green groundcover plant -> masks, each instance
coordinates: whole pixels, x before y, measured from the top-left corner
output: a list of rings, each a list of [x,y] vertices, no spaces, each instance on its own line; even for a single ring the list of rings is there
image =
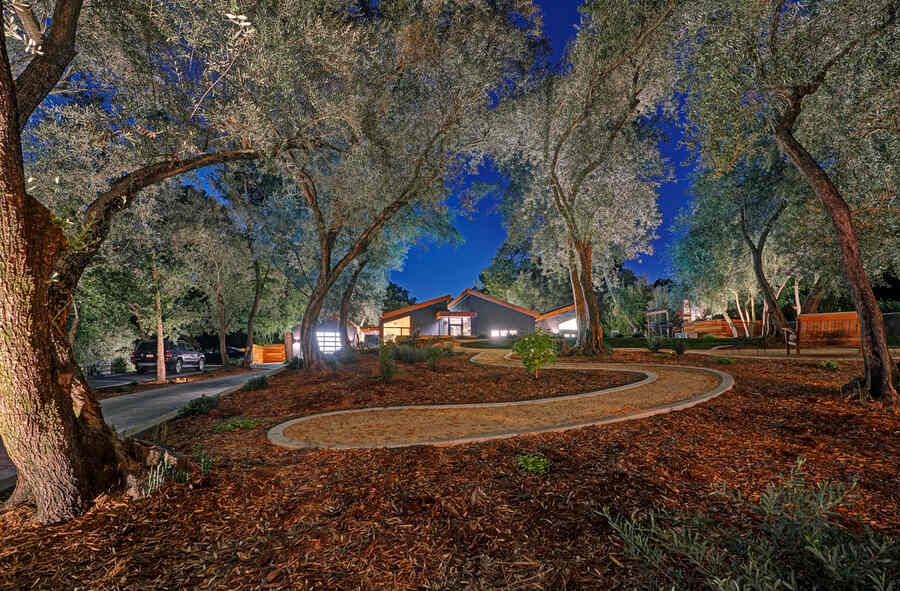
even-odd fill
[[[626,554],[642,563],[651,589],[711,589],[719,591],[846,591],[867,590],[886,591],[898,588],[900,577],[900,545],[894,539],[877,533],[860,523],[845,526],[837,523],[838,509],[851,505],[855,484],[832,483],[807,484],[800,460],[787,476],[781,476],[754,502],[747,501],[739,493],[723,489],[720,493],[737,506],[742,506],[750,515],[750,525],[727,524],[704,515],[688,516],[666,512],[652,512],[640,519],[633,516],[615,516],[608,508],[601,512],[625,545]]]

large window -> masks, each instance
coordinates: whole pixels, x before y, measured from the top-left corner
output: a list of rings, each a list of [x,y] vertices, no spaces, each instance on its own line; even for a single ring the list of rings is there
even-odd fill
[[[441,334],[452,336],[471,336],[471,318],[467,317],[448,317],[441,320]]]
[[[402,336],[409,336],[411,333],[411,316],[405,316],[394,320],[386,321],[383,324],[383,334],[384,342],[391,342]]]
[[[518,332],[516,329],[491,329],[491,338],[503,338],[508,337],[517,336]]]
[[[324,354],[331,354],[336,352],[341,349],[341,341],[339,332],[317,332],[316,334],[319,350]]]

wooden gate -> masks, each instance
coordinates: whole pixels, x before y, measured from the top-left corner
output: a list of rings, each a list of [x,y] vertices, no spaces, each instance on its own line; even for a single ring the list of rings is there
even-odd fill
[[[286,361],[285,348],[284,344],[275,344],[271,345],[253,345],[253,351],[252,355],[254,364],[271,363],[282,363]]]

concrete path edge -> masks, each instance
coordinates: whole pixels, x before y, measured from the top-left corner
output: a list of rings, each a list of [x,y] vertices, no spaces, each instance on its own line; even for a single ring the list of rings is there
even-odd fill
[[[652,367],[680,368],[712,373],[720,377],[720,383],[712,389],[692,398],[663,405],[649,409],[605,417],[601,419],[525,429],[490,433],[476,436],[383,444],[323,446],[309,444],[286,437],[285,431],[295,424],[325,416],[391,410],[498,407],[541,403],[551,401],[581,398],[631,389],[654,382],[659,377],[653,372],[631,368],[621,370],[646,374],[644,379],[634,383],[581,394],[510,402],[428,405],[410,405],[386,407],[373,407],[326,412],[308,415],[283,422],[269,429],[267,436],[270,442],[280,447],[291,449],[330,449],[334,450],[399,448],[426,445],[443,447],[530,435],[563,431],[645,418],[690,408],[719,396],[734,387],[734,378],[730,375],[717,369],[675,365],[648,365]],[[498,366],[478,360],[482,352],[470,360],[479,365]],[[577,370],[577,364],[568,364],[555,369]]]

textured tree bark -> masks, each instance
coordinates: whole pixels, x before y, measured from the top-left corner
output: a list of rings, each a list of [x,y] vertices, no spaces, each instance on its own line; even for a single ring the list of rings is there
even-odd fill
[[[227,346],[226,337],[228,328],[226,318],[226,307],[223,292],[223,286],[220,278],[218,278],[216,288],[217,309],[218,323],[218,339],[222,366],[227,369],[230,363],[227,353]]]
[[[733,294],[734,294],[737,311],[742,324],[745,337],[750,338],[748,323],[748,319],[745,316],[741,306],[740,298],[739,294],[736,290],[732,290]]]
[[[585,340],[586,332],[583,327],[588,326],[588,317],[584,295],[578,270],[578,266],[573,256],[570,262],[569,273],[575,307],[577,328],[575,348],[579,350],[583,348]]]
[[[777,299],[770,283],[765,275],[763,255],[767,238],[774,224],[784,210],[786,204],[783,202],[779,207],[765,223],[757,243],[752,238],[747,224],[745,210],[741,208],[741,228],[745,242],[751,251],[754,273],[764,298],[775,321],[779,332],[783,332],[789,326],[783,312],[777,304]]]
[[[17,486],[6,507],[29,501],[36,503],[36,521],[47,523],[69,519],[80,514],[116,469],[114,438],[100,415],[99,406],[85,386],[79,368],[74,362],[64,329],[69,302],[62,309],[49,306],[49,293],[54,263],[65,247],[65,240],[51,213],[25,191],[16,100],[5,44],[0,44],[0,437],[18,472]]]
[[[576,251],[578,255],[578,263],[579,277],[583,294],[587,319],[584,337],[584,343],[580,350],[586,355],[597,355],[604,352],[602,326],[600,321],[598,301],[593,287],[592,266],[592,249],[590,245],[581,244],[576,242]]]
[[[811,314],[818,313],[819,307],[823,298],[827,290],[820,276],[816,281],[806,299],[802,304],[802,313],[807,314]]]
[[[738,334],[737,330],[732,321],[726,309],[723,316],[726,322],[730,329],[733,338],[737,338]]]
[[[303,366],[307,368],[317,368],[322,365],[322,361],[315,337],[315,329],[328,289],[317,284],[312,294],[308,303],[301,322],[301,349]]]
[[[249,369],[252,364],[252,351],[254,343],[254,325],[267,277],[263,273],[258,259],[254,259],[254,275],[255,279],[254,292],[254,298],[252,306],[248,316],[246,349],[242,364],[244,368]]]
[[[352,347],[347,332],[349,313],[349,308],[356,285],[363,270],[368,263],[368,260],[361,260],[351,277],[347,287],[342,295],[340,306],[339,321],[339,330],[341,337],[342,347],[344,351],[349,351]]]
[[[861,342],[865,367],[865,386],[874,398],[889,400],[896,405],[897,393],[893,385],[894,366],[887,343],[883,317],[865,271],[850,208],[827,174],[805,148],[793,135],[788,126],[776,127],[776,139],[780,148],[791,160],[808,182],[828,211],[839,238],[844,274],[850,286],[859,317]]]
[[[161,295],[159,285],[159,275],[157,270],[154,266],[153,274],[154,282],[156,287],[155,294],[155,313],[156,335],[156,383],[162,384],[166,382],[165,347],[165,341],[162,308]]]
[[[67,339],[71,347],[74,347],[75,339],[77,335],[77,331],[80,320],[77,304],[73,297],[71,307],[72,315],[67,334]]]

